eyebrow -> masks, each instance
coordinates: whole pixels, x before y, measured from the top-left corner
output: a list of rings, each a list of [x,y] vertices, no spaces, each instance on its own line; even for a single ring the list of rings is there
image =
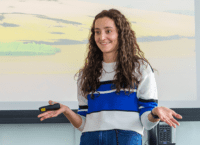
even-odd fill
[[[104,29],[110,28],[114,28],[112,27],[110,27],[106,26],[108,27],[104,27]],[[99,28],[94,28],[97,29],[101,29]]]

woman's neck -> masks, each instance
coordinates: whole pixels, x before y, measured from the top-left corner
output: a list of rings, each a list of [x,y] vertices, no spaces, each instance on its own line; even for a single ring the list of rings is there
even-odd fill
[[[106,63],[111,63],[116,62],[116,56],[118,55],[110,54],[103,54],[103,61]]]

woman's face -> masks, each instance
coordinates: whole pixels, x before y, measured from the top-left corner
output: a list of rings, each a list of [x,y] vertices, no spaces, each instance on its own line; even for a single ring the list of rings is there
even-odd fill
[[[104,18],[98,18],[95,22],[94,30],[95,32],[95,41],[100,50],[104,53],[102,54],[105,55],[109,54],[109,56],[114,56],[116,51],[117,51],[118,45],[118,34],[117,29],[113,20],[107,17],[102,17]]]

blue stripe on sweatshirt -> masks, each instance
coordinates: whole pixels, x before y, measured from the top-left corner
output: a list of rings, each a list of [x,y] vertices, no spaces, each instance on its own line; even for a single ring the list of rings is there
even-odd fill
[[[136,96],[136,92],[133,93],[128,96],[127,94],[126,96],[124,91],[120,91],[120,95],[117,95],[116,92],[108,93],[104,94],[100,94],[98,97],[98,94],[94,94],[95,98],[93,99],[92,100],[89,93],[88,98],[88,104],[89,108],[88,109],[88,113],[98,112],[101,111],[106,111],[104,110],[111,111],[115,110],[122,111],[133,111],[138,112],[138,100]]]
[[[87,117],[86,116],[86,115],[88,111],[88,106],[86,105],[80,105],[77,113],[80,115]]]
[[[158,106],[158,103],[156,102],[148,102],[148,99],[147,102],[144,102],[138,101],[139,107],[139,109],[140,107],[139,112],[140,117],[144,112],[154,110],[152,109]]]
[[[87,111],[78,111],[78,114],[86,117],[86,114],[88,114]]]

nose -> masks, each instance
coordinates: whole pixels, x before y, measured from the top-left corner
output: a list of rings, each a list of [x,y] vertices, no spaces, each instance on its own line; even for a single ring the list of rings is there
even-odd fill
[[[106,37],[104,33],[101,33],[100,35],[100,39],[101,41],[105,39]]]

